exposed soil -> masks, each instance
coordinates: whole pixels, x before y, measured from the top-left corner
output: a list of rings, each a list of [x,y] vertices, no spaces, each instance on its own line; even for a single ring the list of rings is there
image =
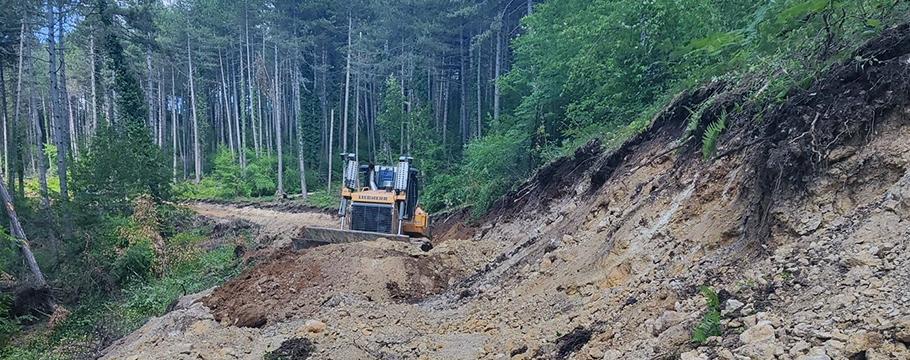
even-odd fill
[[[183,299],[173,312],[154,320],[107,350],[106,358],[162,358],[259,359],[293,339],[308,338],[307,357],[319,359],[520,359],[543,358],[600,359],[910,359],[910,240],[910,38],[910,27],[893,28],[858,51],[857,56],[835,67],[806,93],[793,94],[789,103],[746,109],[732,119],[714,161],[702,161],[695,145],[679,143],[688,111],[717,94],[717,109],[706,112],[708,117],[743,99],[739,90],[718,83],[680,96],[654,119],[650,129],[611,153],[593,143],[539,171],[529,182],[498,202],[490,214],[470,224],[466,212],[456,212],[436,221],[435,247],[427,253],[405,243],[385,241],[327,245],[294,252],[286,245],[300,226],[335,221],[330,215],[208,205],[196,208],[202,215],[224,219],[241,218],[256,225],[277,251],[269,258],[222,287]],[[697,290],[704,284],[718,290],[722,303],[721,333],[698,347],[691,342],[691,332],[705,313],[706,303]],[[315,331],[309,324],[315,319],[326,326]]]

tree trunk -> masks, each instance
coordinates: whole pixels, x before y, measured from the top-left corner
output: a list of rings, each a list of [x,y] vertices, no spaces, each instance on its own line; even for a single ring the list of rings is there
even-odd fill
[[[42,208],[48,209],[50,205],[47,177],[48,165],[45,153],[46,143],[45,127],[36,110],[37,106],[36,93],[35,95],[34,86],[29,86],[29,95],[30,123],[33,130],[35,142],[38,148],[38,155],[33,157],[37,158],[37,171],[39,179],[40,204]],[[28,66],[28,73],[34,78],[33,70],[29,61]]]
[[[482,69],[481,52],[479,48],[480,44],[478,44],[478,48],[475,50],[476,54],[476,64],[475,64],[477,72],[476,86],[477,96],[477,117],[476,138],[482,137],[482,90],[481,73]]]
[[[278,47],[276,41],[274,48],[275,63],[274,84],[274,93],[272,105],[274,109],[274,118],[275,132],[274,136],[278,161],[278,172],[277,176],[278,182],[277,186],[276,197],[280,198],[285,195],[284,185],[283,168],[282,136],[281,123],[281,113],[279,79],[280,72],[279,71]]]
[[[241,112],[242,104],[242,98],[238,92],[236,76],[232,76],[231,82],[232,86],[232,95],[234,100],[231,105],[232,109],[234,112],[234,129],[236,145],[239,155],[240,165],[242,170],[245,170],[246,166],[246,157],[244,149],[243,133],[241,129],[241,125],[244,121],[244,117]],[[231,74],[236,74],[233,69],[233,62]],[[242,47],[241,49],[241,63],[242,61]]]
[[[335,158],[332,155],[332,137],[334,136],[335,126],[335,109],[332,109],[332,113],[329,116],[329,153],[328,151],[329,169],[328,174],[326,182],[326,188],[328,192],[332,193],[332,158]]]
[[[355,109],[354,142],[354,149],[355,159],[359,160],[359,142],[360,130],[361,108],[361,95],[360,88],[361,74],[357,73],[355,79]]]
[[[10,219],[12,235],[17,239],[18,245],[28,267],[34,279],[36,287],[42,289],[47,288],[48,285],[46,279],[31,250],[25,233],[20,223],[13,204],[13,200],[5,185],[0,181],[0,197],[2,197],[7,213]]]
[[[253,138],[255,154],[259,156],[261,150],[260,142],[260,138],[257,125],[256,106],[254,106],[254,92],[252,71],[253,65],[249,35],[248,12],[245,8],[245,15],[244,19],[245,25],[245,33],[247,54],[247,72],[248,100],[251,122],[251,130]],[[259,114],[261,119],[261,111]]]
[[[240,71],[239,97],[237,97],[239,116],[237,126],[237,139],[240,151],[241,169],[245,171],[247,163],[245,151],[247,147],[246,130],[246,124],[249,113],[246,102],[247,97],[246,90],[246,81],[244,69],[244,62],[243,43],[239,43],[240,55],[239,54],[240,65],[239,71]],[[237,86],[237,81],[235,80],[235,86]]]
[[[95,37],[92,29],[92,34],[90,37],[90,66],[91,72],[90,76],[91,98],[91,109],[92,113],[91,130],[91,134],[94,134],[97,129],[98,119],[98,114],[96,82],[96,66],[95,43]]]
[[[294,69],[293,98],[294,96],[294,120],[297,127],[296,136],[298,151],[298,165],[301,188],[301,195],[303,200],[306,201],[307,197],[306,172],[305,163],[304,140],[303,135],[304,128],[301,110],[300,75],[298,64],[295,64]]]
[[[171,97],[168,105],[171,107],[172,145],[173,158],[172,169],[173,181],[177,182],[177,159],[178,151],[177,146],[178,142],[177,133],[178,118],[177,107],[177,103],[175,79],[176,69],[172,67],[172,86]]]
[[[195,174],[194,183],[198,184],[201,180],[202,170],[202,158],[200,152],[198,121],[196,110],[193,63],[192,62],[192,56],[189,36],[187,36],[188,73],[190,93],[191,113],[193,135],[194,163],[194,168]]]
[[[325,48],[323,48],[322,57],[322,64],[320,68],[320,101],[323,119],[322,134],[322,150],[325,151],[329,149],[331,141],[330,130],[334,120],[330,122],[327,93],[327,57]],[[331,155],[331,151],[328,151],[326,161],[330,161]]]
[[[502,42],[502,15],[500,15],[499,23],[496,32],[496,42],[495,65],[495,72],[493,81],[494,91],[494,96],[493,103],[494,101],[493,117],[494,121],[498,121],[500,114],[500,92],[501,92],[499,83],[501,72]]]
[[[66,65],[64,39],[64,31],[63,27],[64,21],[63,16],[61,11],[58,20],[59,24],[58,29],[59,37],[59,45],[58,49],[59,55],[60,70],[61,108],[66,105],[67,113],[67,117],[63,125],[64,134],[63,138],[67,146],[67,151],[71,151],[74,157],[76,156],[74,133],[73,129],[75,124],[68,88],[66,70]]]
[[[8,172],[9,154],[8,149],[7,128],[11,119],[8,119],[7,106],[7,95],[5,79],[5,65],[0,61],[0,119],[3,127],[2,132],[3,152],[2,156],[3,166]]]
[[[18,70],[16,93],[16,100],[14,112],[14,119],[4,124],[4,151],[7,157],[4,167],[5,174],[9,176],[8,182],[12,185],[12,176],[10,172],[10,163],[15,157],[15,148],[11,146],[14,141],[12,137],[14,128],[13,124],[20,124],[24,123],[21,119],[21,111],[22,99],[21,101],[24,60],[24,53],[26,26],[25,20],[23,17],[21,26],[20,35]],[[31,61],[28,66],[31,68]],[[9,134],[9,138],[7,140],[7,134]],[[30,112],[33,106],[30,106]],[[0,181],[4,181],[1,177]]]
[[[157,121],[157,127],[156,142],[159,147],[159,149],[163,151],[164,141],[164,129],[166,125],[166,110],[163,89],[163,80],[160,67],[157,73],[158,82]]]
[[[442,94],[443,98],[442,103],[443,108],[442,125],[441,123],[442,131],[442,144],[444,152],[447,158],[449,154],[449,148],[447,145],[447,135],[449,108],[450,87],[448,77],[446,77],[443,84],[444,90]]]
[[[56,24],[57,20],[54,16],[54,10],[49,1],[47,8],[48,36],[49,68],[48,72],[50,84],[50,100],[54,122],[54,138],[57,149],[57,170],[60,181],[60,196],[62,201],[66,202],[68,198],[66,175],[66,162],[67,144],[65,139],[64,126],[64,121],[61,108],[58,72],[56,33]]]
[[[343,119],[343,153],[348,154],[348,127],[349,105],[350,89],[351,67],[352,43],[352,18],[349,13],[349,21],[347,45],[347,53],[345,83],[345,85]]]
[[[260,129],[264,131],[266,154],[270,157],[273,143],[272,139],[272,135],[274,119],[270,119],[270,122],[262,118],[263,122],[261,124]],[[264,86],[267,97],[271,87],[268,81],[268,66],[266,51],[266,29],[263,27],[261,58],[262,56],[262,65],[265,81],[264,79]],[[273,110],[269,116],[274,116],[274,110]],[[262,102],[260,99],[260,107],[262,107]],[[262,140],[262,133],[260,137]]]
[[[234,144],[233,123],[231,119],[232,113],[230,102],[227,90],[227,86],[225,76],[223,60],[220,48],[218,51],[222,93],[223,93],[225,119],[227,122],[228,144],[233,158],[236,159],[236,150]]]
[[[464,32],[462,28],[460,39],[459,53],[460,63],[459,82],[460,80],[460,96],[459,131],[461,135],[461,145],[465,144],[467,141],[468,130],[467,123],[467,90],[465,58],[464,47]]]
[[[148,114],[147,125],[151,131],[155,129],[155,119],[153,110],[155,108],[154,99],[152,55],[151,43],[152,39],[150,32],[147,36],[148,43],[146,45],[146,72],[147,70],[146,96],[148,104]]]

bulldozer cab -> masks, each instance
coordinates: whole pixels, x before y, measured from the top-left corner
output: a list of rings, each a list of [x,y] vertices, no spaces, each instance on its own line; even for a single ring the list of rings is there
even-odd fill
[[[426,228],[428,224],[427,214],[419,208],[420,182],[419,171],[412,166],[413,158],[402,156],[396,166],[370,164],[360,165],[352,154],[346,154],[345,161],[344,186],[338,214],[342,219],[342,229],[349,229],[355,231],[423,237],[427,236]],[[346,221],[349,216],[351,221]]]
[[[383,165],[369,164],[360,166],[354,154],[342,154],[344,161],[343,183],[338,213],[340,220],[340,228],[305,228],[299,239],[293,241],[297,249],[329,243],[340,243],[375,240],[379,238],[410,242],[427,251],[433,246],[429,241],[429,215],[419,207],[420,185],[419,171],[412,166],[413,158],[402,156],[397,165]]]

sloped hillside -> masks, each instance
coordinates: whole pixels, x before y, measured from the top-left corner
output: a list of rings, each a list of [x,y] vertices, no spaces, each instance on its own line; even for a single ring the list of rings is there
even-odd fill
[[[283,251],[220,288],[182,300],[173,311],[107,349],[107,358],[261,358],[266,354],[316,358],[449,359],[501,358],[646,359],[908,359],[910,336],[910,142],[910,25],[891,29],[856,52],[849,60],[832,66],[808,91],[793,92],[786,103],[754,103],[742,84],[715,83],[680,96],[655,118],[650,128],[615,151],[605,151],[595,142],[539,171],[530,181],[495,204],[489,215],[468,226],[464,214],[452,215],[438,223],[435,249],[425,254],[387,241],[326,246],[299,252]],[[707,127],[723,117],[727,125],[716,152],[704,161],[701,143]],[[688,109],[703,108],[701,122],[692,124]],[[704,338],[692,335],[700,327]]]

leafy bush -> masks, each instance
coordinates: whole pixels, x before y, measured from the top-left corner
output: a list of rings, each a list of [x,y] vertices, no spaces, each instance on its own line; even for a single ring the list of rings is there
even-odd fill
[[[702,320],[695,328],[692,333],[692,342],[698,344],[702,344],[710,337],[722,335],[720,324],[721,317],[719,297],[715,291],[710,287],[704,286],[700,290],[707,302],[707,310]]]
[[[475,216],[483,214],[499,197],[512,188],[526,176],[529,170],[528,159],[522,156],[522,148],[527,147],[528,135],[518,130],[511,130],[506,132],[490,134],[469,144],[466,150],[464,163],[453,174],[437,176],[434,181],[429,184],[423,197],[427,206],[430,211],[438,211],[445,208],[463,205],[471,205]]]
[[[123,283],[130,279],[137,280],[144,280],[150,275],[155,264],[156,256],[154,249],[150,241],[145,240],[129,245],[125,250],[122,256],[116,259],[113,265],[112,270],[113,275]]]
[[[168,199],[171,194],[171,172],[166,163],[163,152],[151,141],[143,122],[137,124],[129,123],[126,129],[116,129],[109,126],[102,126],[88,148],[76,161],[72,173],[72,185],[80,209],[93,209],[103,211],[128,212],[130,200],[141,194],[148,194],[157,199]]]

